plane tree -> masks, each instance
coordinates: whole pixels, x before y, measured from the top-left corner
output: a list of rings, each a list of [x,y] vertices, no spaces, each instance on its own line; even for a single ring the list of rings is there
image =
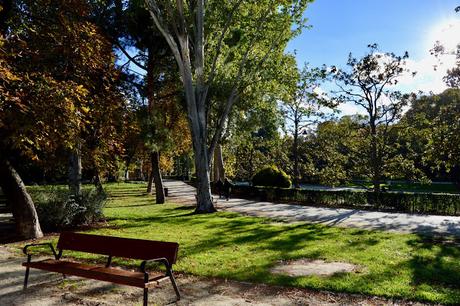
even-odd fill
[[[179,0],[174,2],[168,1],[144,0],[156,29],[152,29],[152,33],[159,31],[166,40],[176,61],[183,87],[192,139],[197,180],[197,213],[207,213],[215,211],[210,192],[210,169],[211,157],[221,136],[228,117],[241,92],[254,81],[265,77],[264,73],[268,70],[282,57],[287,42],[298,33],[304,22],[302,14],[309,1],[278,1],[274,0],[256,1],[207,1],[201,0],[189,2]],[[211,102],[208,98],[209,88],[221,75],[230,75],[232,80],[231,88],[225,100],[219,101],[222,105],[218,118],[218,123],[213,135],[209,134],[208,118]]]
[[[401,119],[405,107],[414,95],[404,94],[394,88],[401,76],[408,72],[405,66],[405,60],[409,57],[407,52],[401,56],[389,52],[385,53],[380,52],[377,45],[369,45],[369,52],[361,58],[354,58],[351,53],[347,63],[348,69],[339,69],[332,67],[331,72],[337,89],[333,91],[334,99],[340,103],[352,103],[361,108],[366,113],[366,120],[363,141],[366,145],[363,174],[372,181],[374,191],[379,192],[381,182],[392,158],[391,133],[395,123]]]

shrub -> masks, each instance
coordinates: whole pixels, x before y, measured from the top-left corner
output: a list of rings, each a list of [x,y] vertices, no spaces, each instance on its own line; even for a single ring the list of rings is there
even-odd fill
[[[66,189],[57,187],[49,187],[45,188],[39,188],[35,189],[30,192],[36,206],[37,212],[41,226],[46,231],[52,231],[64,228],[90,224],[101,219],[103,216],[102,210],[106,202],[107,197],[105,193],[98,192],[94,189],[83,189],[80,197],[76,198]]]
[[[289,188],[291,185],[291,181],[289,176],[283,171],[279,169],[275,166],[269,166],[262,169],[257,173],[253,176],[252,182],[254,186],[269,186],[274,187]]]

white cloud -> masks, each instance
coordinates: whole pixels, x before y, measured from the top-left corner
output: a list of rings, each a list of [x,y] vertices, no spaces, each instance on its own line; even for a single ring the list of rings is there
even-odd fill
[[[451,54],[447,54],[437,58],[429,52],[435,45],[438,41],[448,51],[453,51],[460,42],[460,18],[445,20],[434,26],[432,28],[426,38],[422,57],[417,59],[408,59],[405,66],[411,71],[400,78],[397,88],[405,92],[416,92],[418,91],[438,93],[444,91],[447,87],[442,78],[446,75],[448,69],[452,68],[456,63],[455,55]],[[417,72],[414,78],[412,72]]]
[[[340,112],[340,116],[354,115],[357,114],[365,115],[366,114],[366,110],[363,108],[355,104],[351,103],[343,103],[345,104],[340,104],[337,108]]]
[[[415,92],[422,91],[428,93],[428,92],[439,93],[445,90],[447,87],[442,78],[446,75],[448,69],[453,67],[455,64],[455,56],[451,55],[446,55],[442,57],[441,62],[427,51],[426,56],[418,60],[408,59],[406,62],[406,67],[410,70],[398,79],[399,82],[396,88],[404,92]],[[412,76],[412,72],[416,72],[416,76]]]

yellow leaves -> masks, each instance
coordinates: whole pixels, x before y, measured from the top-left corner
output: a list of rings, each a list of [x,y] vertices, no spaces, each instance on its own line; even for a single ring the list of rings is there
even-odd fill
[[[82,96],[85,96],[89,94],[89,92],[83,85],[79,85],[77,86],[76,87],[76,93],[77,93]]]
[[[83,106],[82,108],[81,106],[81,109],[84,114],[88,114],[90,110],[88,107]]]

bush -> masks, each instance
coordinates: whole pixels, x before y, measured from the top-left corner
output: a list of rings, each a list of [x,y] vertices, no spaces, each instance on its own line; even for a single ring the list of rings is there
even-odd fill
[[[354,191],[348,190],[340,191],[318,190],[287,189],[263,187],[241,186],[234,186],[232,193],[236,197],[255,199],[265,201],[288,203],[312,206],[321,206],[339,208],[365,209],[370,210],[399,212],[429,214],[450,215],[460,215],[460,194],[421,193],[395,192],[383,192],[376,194],[371,191]]]
[[[102,210],[106,202],[107,196],[104,192],[98,192],[94,189],[84,189],[81,196],[77,198],[70,194],[67,189],[56,187],[48,187],[46,188],[39,188],[35,189],[30,192],[35,204],[40,223],[42,227],[45,231],[52,231],[64,228],[90,224],[99,220],[103,217]]]
[[[254,175],[252,182],[254,186],[265,186],[285,188],[289,188],[291,185],[291,181],[289,176],[283,171],[279,169],[275,166],[269,166],[264,168]]]

